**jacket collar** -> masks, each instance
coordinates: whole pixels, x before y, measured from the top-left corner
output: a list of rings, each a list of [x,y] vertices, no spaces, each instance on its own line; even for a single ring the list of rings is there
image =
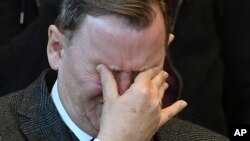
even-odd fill
[[[36,81],[23,91],[24,95],[23,99],[17,111],[19,115],[20,127],[25,136],[30,140],[41,140],[45,141],[64,140],[72,140],[72,133],[70,133],[68,129],[63,122],[58,112],[55,107],[50,94],[52,86],[56,79],[56,73],[51,70],[47,70],[41,74],[41,75]]]

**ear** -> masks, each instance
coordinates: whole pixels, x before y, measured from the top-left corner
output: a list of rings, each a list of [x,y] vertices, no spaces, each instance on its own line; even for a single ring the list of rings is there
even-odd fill
[[[50,25],[49,29],[48,30],[48,38],[49,36],[47,47],[47,52],[48,60],[50,65],[53,70],[58,70],[60,62],[61,62],[62,56],[61,54],[63,49],[62,44],[62,34],[59,30],[55,25]]]
[[[169,44],[170,46],[170,44],[174,39],[174,35],[173,34],[169,34],[168,46]]]

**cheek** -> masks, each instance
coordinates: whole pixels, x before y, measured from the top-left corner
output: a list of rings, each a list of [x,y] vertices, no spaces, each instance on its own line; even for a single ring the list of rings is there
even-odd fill
[[[96,71],[90,70],[77,69],[73,75],[77,88],[81,94],[82,95],[87,95],[88,100],[89,99],[92,99],[97,97],[101,95],[102,95],[102,89],[101,84],[99,78],[99,76]]]
[[[98,97],[102,97],[102,88],[100,84],[90,83],[92,84],[90,84],[86,87],[86,91],[89,98],[92,99]]]
[[[102,88],[99,76],[97,73],[85,73],[83,76],[82,80],[82,84],[80,85],[82,85],[84,89],[83,89],[88,96],[88,97],[92,99],[93,98],[94,98],[102,96]]]

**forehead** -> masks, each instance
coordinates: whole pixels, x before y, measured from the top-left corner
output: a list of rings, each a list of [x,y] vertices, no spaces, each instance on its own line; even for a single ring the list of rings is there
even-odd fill
[[[85,50],[94,55],[90,57],[94,57],[101,62],[105,63],[106,65],[111,66],[115,69],[119,70],[123,69],[128,70],[139,70],[148,68],[157,64],[162,61],[162,57],[164,53],[165,39],[165,30],[164,23],[162,15],[158,13],[150,26],[145,28],[141,30],[137,30],[125,24],[123,19],[121,19],[114,15],[110,15],[95,17],[87,15],[78,32],[74,42],[79,44],[76,46],[84,46]]]

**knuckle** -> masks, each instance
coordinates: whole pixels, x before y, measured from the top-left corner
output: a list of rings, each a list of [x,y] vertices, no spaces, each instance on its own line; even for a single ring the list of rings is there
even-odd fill
[[[133,92],[139,95],[149,95],[150,91],[149,92],[149,88],[145,87],[140,87],[136,85],[132,84],[131,86],[131,90],[133,90]]]
[[[148,88],[139,88],[141,89],[137,89],[135,90],[138,95],[145,96],[149,95],[149,91]]]

